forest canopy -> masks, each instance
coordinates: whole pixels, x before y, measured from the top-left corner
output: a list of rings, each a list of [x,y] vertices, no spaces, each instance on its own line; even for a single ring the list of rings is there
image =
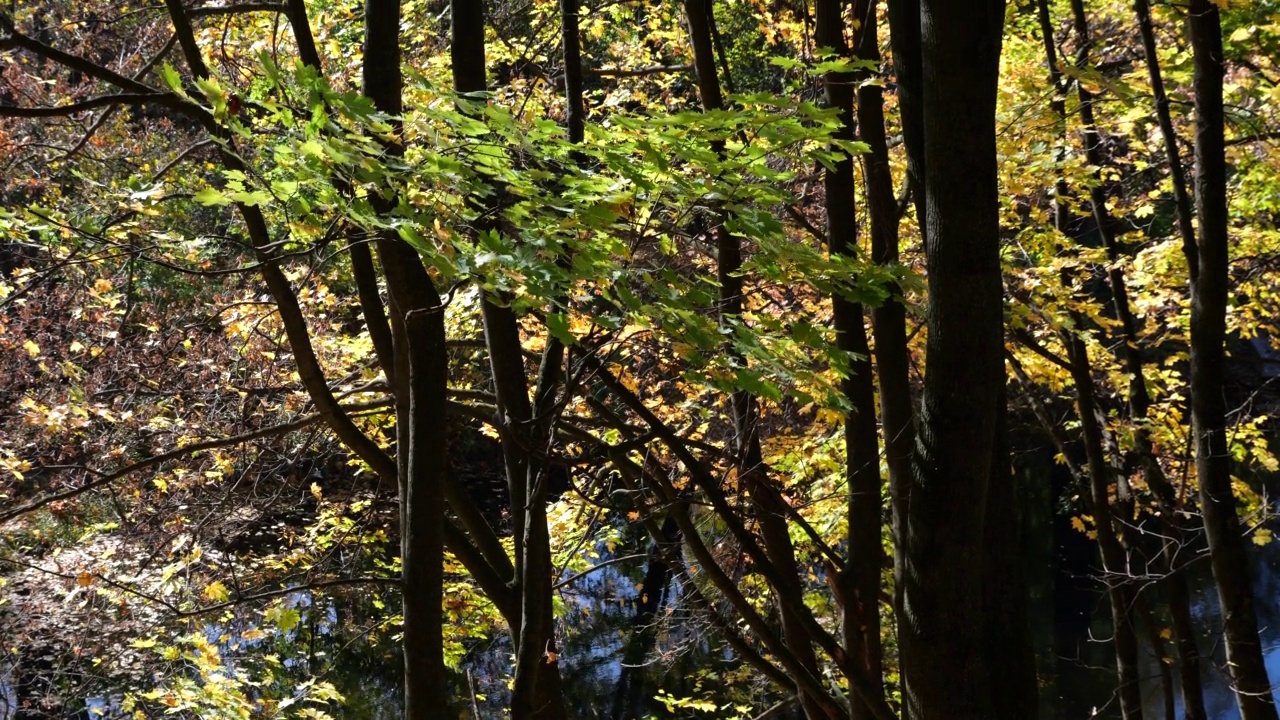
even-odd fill
[[[461,0],[81,2],[10,0],[0,17],[0,525],[0,718],[710,718],[985,720],[1088,717],[1277,720],[1268,669],[1280,614],[1265,566],[1273,553],[1280,249],[1280,3],[946,0]]]

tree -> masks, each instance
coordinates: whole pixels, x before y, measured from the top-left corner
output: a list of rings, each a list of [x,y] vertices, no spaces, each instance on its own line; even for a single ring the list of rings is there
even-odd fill
[[[1213,572],[1223,612],[1227,655],[1242,717],[1246,720],[1268,720],[1277,716],[1258,633],[1252,584],[1231,480],[1231,455],[1228,447],[1224,393],[1224,350],[1230,269],[1229,262],[1230,233],[1227,197],[1223,97],[1223,48],[1219,7],[1206,0],[1195,0],[1190,5],[1188,19],[1194,56],[1195,142],[1195,201],[1199,227],[1196,259],[1187,258],[1189,267],[1198,268],[1191,285],[1190,381],[1192,428],[1201,505]]]
[[[891,31],[919,35],[921,46],[924,186],[929,287],[928,332],[925,378],[907,520],[901,638],[908,713],[914,718],[1030,718],[1036,715],[1036,692],[1018,542],[1018,516],[1005,436],[1005,379],[995,132],[996,91],[1005,3],[998,1],[966,6],[928,1],[921,3],[919,26],[892,26]]]
[[[843,624],[845,645],[865,676],[872,678],[878,701],[884,696],[880,679],[883,671],[878,595],[881,582],[881,484],[874,380],[863,306],[837,293],[831,297],[833,321],[839,346],[852,358],[841,388],[853,408],[843,423],[848,497],[849,556],[841,578],[844,608]],[[892,202],[892,189],[884,151],[882,118],[877,138],[873,114],[881,98],[864,93],[857,105],[865,124],[862,135],[868,138],[868,188],[877,194],[870,210],[877,260],[889,262],[896,257],[897,221],[884,204],[886,197]],[[834,255],[856,255],[858,244],[854,157],[844,157],[824,174],[827,249]],[[849,143],[855,138],[854,74],[832,71],[824,75],[823,84],[829,106],[839,109],[842,125],[837,137]],[[842,9],[839,2],[817,2],[814,15],[816,41],[842,58],[849,54]],[[902,374],[887,373],[889,392],[885,423],[886,447],[900,452],[901,442],[894,442],[905,426],[893,414],[909,407],[910,397],[893,397],[895,379],[905,382],[905,363],[895,366]],[[856,33],[859,56],[869,61],[878,56],[874,3],[856,3],[853,17],[862,19]],[[901,328],[901,320],[888,311],[878,324],[883,369],[895,350],[905,354],[905,340],[893,336],[893,330]],[[868,702],[855,701],[851,718],[871,717]],[[899,464],[891,461],[891,476]]]
[[[1201,13],[1191,47],[1180,8],[1098,2],[950,8],[939,1],[649,4],[539,0],[528,3],[169,3],[128,11],[103,1],[14,5],[0,14],[0,270],[0,495],[1,620],[30,642],[5,649],[23,703],[125,694],[126,711],[222,716],[360,713],[364,662],[403,665],[405,716],[427,718],[464,695],[472,715],[572,716],[585,677],[600,682],[602,616],[626,619],[616,714],[642,711],[646,668],[671,668],[706,697],[660,696],[668,710],[793,705],[808,718],[1034,717],[1036,680],[1026,630],[1025,554],[1063,538],[1023,522],[1054,504],[1065,528],[1093,536],[1114,625],[1121,713],[1138,717],[1137,664],[1148,644],[1160,659],[1168,714],[1179,672],[1187,717],[1198,716],[1199,658],[1186,578],[1203,508],[1226,607],[1250,601],[1245,548],[1271,538],[1260,487],[1278,464],[1267,450],[1268,362],[1235,350],[1279,332],[1264,302],[1277,293],[1272,95],[1277,44],[1265,3]],[[1228,630],[1243,705],[1266,715],[1266,672],[1247,677],[1258,630],[1232,610]],[[1177,147],[1192,125],[1191,95],[1200,94],[1196,239]],[[1034,486],[1051,452],[1066,469],[1051,487]],[[70,630],[99,612],[110,620],[82,644]],[[312,653],[324,633],[346,633],[341,652]],[[53,602],[35,577],[85,602]],[[1190,474],[1192,441],[1208,474]]]

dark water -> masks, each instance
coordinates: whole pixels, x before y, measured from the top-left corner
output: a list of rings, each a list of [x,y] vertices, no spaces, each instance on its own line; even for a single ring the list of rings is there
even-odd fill
[[[592,573],[562,592],[563,610],[559,620],[560,664],[571,717],[587,720],[680,717],[731,717],[735,711],[672,714],[656,697],[661,690],[675,697],[710,699],[720,705],[750,703],[759,711],[783,698],[775,689],[731,681],[738,662],[695,617],[682,611],[680,578],[668,578],[655,590],[653,569],[643,557]],[[1119,717],[1107,605],[1096,581],[1096,560],[1091,543],[1050,517],[1032,572],[1043,720],[1076,720]],[[367,594],[353,593],[340,598],[312,599],[308,594],[290,598],[303,620],[286,636],[242,644],[236,653],[227,647],[224,658],[233,667],[238,652],[244,660],[274,651],[285,657],[281,688],[316,674],[335,685],[348,701],[334,717],[377,720],[399,718],[400,659],[392,637],[352,634],[364,619],[384,616]],[[442,720],[504,717],[511,657],[510,642],[502,635],[472,645],[452,681],[454,704],[440,715]],[[1199,647],[1204,659],[1203,685],[1210,718],[1216,720],[1239,718],[1224,670],[1224,655],[1219,638],[1221,615],[1205,555],[1188,550],[1194,557],[1190,569],[1193,617],[1201,632]],[[1280,544],[1274,543],[1254,551],[1253,566],[1263,639],[1272,678],[1280,678]],[[1145,644],[1142,663],[1145,718],[1166,718],[1158,654]],[[79,717],[119,717],[118,698],[100,697],[77,709]],[[0,720],[18,720],[14,688],[0,680]],[[240,631],[233,620],[204,627],[208,639]],[[1158,618],[1161,611],[1158,596],[1148,589]]]
[[[1051,650],[1041,651],[1041,670],[1050,669],[1053,683],[1042,689],[1042,720],[1074,720],[1078,718],[1120,718],[1119,707],[1113,691],[1115,674],[1114,655],[1109,641],[1111,630],[1108,603],[1100,594],[1073,598],[1068,590],[1057,601],[1073,602],[1083,599],[1084,622],[1062,621],[1062,612],[1056,613]],[[1238,720],[1239,714],[1225,669],[1225,653],[1221,640],[1222,616],[1217,594],[1212,584],[1207,555],[1196,552],[1189,569],[1192,592],[1192,618],[1199,630],[1198,645],[1202,658],[1202,684],[1208,716],[1213,720]],[[1268,670],[1273,682],[1280,680],[1280,545],[1274,542],[1253,552],[1252,566],[1259,621]],[[1144,718],[1166,718],[1163,686],[1160,677],[1161,658],[1147,640],[1146,622],[1139,630]],[[1180,691],[1175,687],[1175,717],[1183,718]],[[1172,641],[1167,641],[1165,652],[1173,654]],[[1157,618],[1157,631],[1169,625]],[[1177,666],[1171,665],[1172,676],[1177,683]],[[1158,614],[1163,610],[1155,594]]]
[[[561,665],[571,717],[587,720],[676,717],[654,698],[660,689],[671,695],[714,699],[719,705],[752,698],[758,710],[783,698],[776,690],[728,688],[722,678],[739,666],[731,653],[711,641],[712,634],[680,610],[680,579],[669,580],[655,618],[641,627],[635,624],[644,593],[636,590],[647,574],[644,559],[605,568],[584,579],[564,595],[565,611],[560,620]],[[1077,720],[1119,717],[1108,608],[1092,576],[1096,564],[1091,547],[1070,536],[1058,543],[1079,552],[1077,574],[1068,577],[1058,562],[1050,588],[1041,588],[1033,612],[1039,644],[1043,720]],[[1203,659],[1203,686],[1211,720],[1235,720],[1239,715],[1224,671],[1225,659],[1220,640],[1221,612],[1210,578],[1207,558],[1201,551],[1190,564],[1193,618],[1201,631],[1199,646]],[[511,646],[503,637],[474,647],[453,682],[457,701],[448,718],[499,718],[506,703]],[[1253,565],[1263,639],[1272,678],[1280,678],[1280,546],[1274,543],[1255,551]],[[365,688],[359,715],[349,706],[346,718],[393,718],[398,716],[398,660],[392,647],[387,657],[390,666],[374,671],[374,682],[367,676],[352,678],[357,684],[339,683],[340,689]],[[1159,669],[1162,661],[1153,648],[1144,645],[1142,659],[1144,715],[1149,719],[1166,717]],[[681,717],[730,717],[733,711],[703,714],[681,713]],[[1161,612],[1159,597],[1151,594],[1157,617]],[[471,692],[486,698],[472,706]]]

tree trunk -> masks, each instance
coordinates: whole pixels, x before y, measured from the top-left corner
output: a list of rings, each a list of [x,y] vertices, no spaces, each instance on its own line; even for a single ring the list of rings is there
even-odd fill
[[[776,582],[771,584],[778,606],[785,644],[808,673],[818,677],[817,657],[803,615],[809,612],[804,605],[798,564],[790,537],[785,502],[764,466],[757,427],[758,411],[756,397],[739,389],[730,398],[739,480],[749,491],[756,510],[765,554],[776,570]],[[688,23],[700,96],[705,110],[722,109],[724,102],[715,62],[712,25],[714,21],[711,0],[685,0],[684,5]],[[716,244],[717,278],[720,289],[719,314],[723,325],[731,330],[740,320],[744,302],[743,281],[739,274],[742,262],[741,242],[724,226],[723,217],[715,217],[712,232]],[[837,717],[838,710],[825,693],[811,693],[797,683],[796,690],[805,714],[811,720]],[[718,153],[724,153],[723,142],[712,148]]]
[[[1097,407],[1086,346],[1076,334],[1083,319],[1079,312],[1071,312],[1076,329],[1065,331],[1063,341],[1067,345],[1088,467],[1090,505],[1095,524],[1096,540],[1102,561],[1103,577],[1111,611],[1121,714],[1124,720],[1142,720],[1138,645],[1134,616],[1135,594],[1128,568],[1127,555],[1118,537],[1114,521],[1109,488],[1113,473],[1106,457],[1102,425]]]
[[[519,611],[507,618],[516,656],[511,712],[513,718],[552,720],[565,717],[552,620],[552,566],[546,520],[546,448],[550,429],[540,421],[535,427],[516,315],[501,299],[487,294],[482,297],[482,316],[498,411],[496,421],[500,434],[510,496],[513,533],[517,543],[515,554],[515,582]],[[451,3],[452,25],[451,59],[455,92],[462,94],[480,93],[486,89],[484,29],[484,3],[455,0]],[[558,381],[560,360],[548,352],[538,377],[548,379],[548,390]],[[542,402],[544,386],[538,386],[538,401]]]
[[[415,253],[397,237],[389,235],[379,239],[394,313],[392,332],[394,379],[397,413],[398,468],[400,473],[402,595],[405,717],[410,720],[428,720],[447,704],[442,626],[444,489],[448,473],[447,426],[444,409],[447,404],[448,361],[443,303]],[[399,44],[400,6],[399,0],[366,0],[363,90],[378,109],[396,118],[401,112],[402,81]],[[409,282],[409,272],[415,264],[420,271],[419,282]],[[401,153],[403,148],[392,145],[388,152]],[[385,212],[391,204],[383,202],[379,210]]]
[[[1186,546],[1187,531],[1179,513],[1183,508],[1175,490],[1157,460],[1147,427],[1141,424],[1136,435],[1136,449],[1150,485],[1160,505],[1162,526],[1166,537],[1161,552],[1161,560],[1166,577],[1164,584],[1168,589],[1170,610],[1177,649],[1185,720],[1206,720],[1207,715],[1201,678],[1201,662],[1190,607],[1190,594],[1185,569],[1177,564],[1175,555],[1179,549]],[[1157,117],[1164,141],[1177,213],[1178,227],[1192,283],[1198,280],[1199,266],[1190,199],[1178,144],[1178,137],[1173,124],[1161,73],[1148,0],[1134,0]],[[1129,368],[1141,393],[1131,394],[1130,404],[1135,420],[1140,423],[1146,420],[1149,403],[1142,366],[1139,362]]]
[[[929,295],[926,373],[907,526],[903,616],[900,629],[909,712],[912,718],[962,720],[1026,720],[1037,715],[1034,662],[1027,623],[1022,561],[1017,540],[1017,515],[1004,426],[1005,382],[995,126],[995,106],[1004,13],[1002,0],[962,3],[924,0],[917,29],[922,55],[924,174]],[[913,30],[895,25],[894,32]]]
[[[1200,277],[1191,284],[1191,391],[1192,421],[1201,504],[1212,567],[1222,609],[1227,659],[1243,720],[1277,720],[1277,716],[1259,637],[1249,562],[1231,486],[1231,456],[1227,440],[1224,393],[1226,314],[1229,286],[1229,220],[1226,187],[1223,92],[1224,72],[1219,8],[1209,0],[1191,0],[1188,20],[1193,48],[1196,131],[1195,152],[1195,198],[1199,224],[1198,260]]]
[[[878,600],[883,552],[881,541],[881,484],[878,433],[875,410],[875,388],[863,307],[836,293],[832,295],[833,321],[839,348],[849,354],[848,374],[841,380],[841,389],[853,407],[843,426],[846,457],[848,554],[840,580],[839,600],[842,612],[843,640],[853,671],[868,679],[883,701],[882,656]],[[831,256],[850,256],[857,252],[856,194],[853,157],[844,156],[824,173],[826,230]],[[835,138],[851,141],[855,136],[853,77],[846,73],[828,72],[823,78],[828,105],[840,111],[841,124]],[[818,45],[832,49],[839,55],[848,55],[840,1],[836,0],[816,0],[815,29]],[[872,716],[868,702],[854,698],[851,717],[859,720]]]
[[[907,344],[906,315],[899,288],[893,287],[894,294],[872,310],[876,368],[879,379],[882,429],[890,491],[896,505],[907,496],[911,477],[911,454],[914,441],[914,411],[909,380],[910,357]],[[899,263],[899,220],[894,194],[885,128],[882,86],[868,82],[858,84],[856,108],[858,136],[870,149],[862,158],[866,188],[872,260],[891,269]],[[876,0],[858,0],[853,9],[861,24],[855,34],[855,54],[859,59],[880,63]],[[897,524],[895,511],[895,549],[901,545],[901,528]]]
[[[1162,135],[1170,168],[1170,176],[1176,206],[1179,233],[1182,239],[1184,253],[1188,261],[1191,278],[1193,283],[1198,274],[1198,258],[1196,254],[1196,243],[1192,220],[1192,202],[1188,192],[1176,131],[1173,124],[1158,58],[1149,0],[1135,0],[1134,6],[1137,17],[1144,50],[1145,61],[1152,90],[1157,119]]]
[[[1099,417],[1087,348],[1079,334],[1085,327],[1083,313],[1072,309],[1070,314],[1072,329],[1062,332],[1062,341],[1067,350],[1087,461],[1088,495],[1096,528],[1095,538],[1101,560],[1111,613],[1121,715],[1128,720],[1142,717],[1136,630],[1132,613],[1136,594],[1128,577],[1126,552],[1118,537],[1109,490],[1113,472],[1106,456],[1103,424]],[[1051,84],[1055,91],[1050,103],[1058,128],[1059,137],[1066,144],[1067,118],[1064,98],[1068,87],[1058,65],[1056,45],[1047,0],[1038,0],[1037,12]],[[1071,217],[1066,200],[1069,190],[1060,174],[1055,185],[1055,227],[1065,240],[1068,235]],[[1088,142],[1097,140],[1088,92],[1081,88],[1081,113],[1086,129],[1086,152],[1094,162],[1101,162],[1100,154]],[[1073,1],[1077,32],[1081,34],[1082,48],[1077,61],[1087,62],[1087,27],[1081,3]],[[1073,292],[1074,270],[1062,270],[1063,292]],[[1108,220],[1096,194],[1094,211],[1100,227]]]
[[[908,186],[915,203],[922,244],[927,244],[924,180],[926,167],[924,141],[924,96],[921,37],[921,0],[887,0],[887,4],[894,72],[896,77],[899,112],[908,164]]]

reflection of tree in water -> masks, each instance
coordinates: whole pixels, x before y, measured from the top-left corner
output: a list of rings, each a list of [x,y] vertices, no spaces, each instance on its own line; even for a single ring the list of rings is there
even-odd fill
[[[638,717],[645,704],[645,664],[656,645],[658,633],[658,612],[665,606],[674,571],[660,546],[655,545],[652,550],[645,575],[639,590],[641,596],[636,603],[632,630],[624,652],[612,708],[612,718],[620,720]],[[678,530],[673,519],[667,517],[662,528],[666,547],[672,547],[678,540]]]
[[[668,520],[661,528],[667,539],[663,546],[651,545],[644,560],[614,564],[586,574],[560,591],[564,611],[558,621],[559,660],[570,717],[596,720],[629,720],[670,716],[663,704],[655,699],[660,690],[674,697],[705,696],[722,703],[729,701],[729,689],[719,677],[738,666],[731,654],[720,648],[715,634],[708,632],[703,612],[683,604],[678,533],[674,522]],[[511,668],[511,644],[504,635],[474,649],[463,663],[463,671],[453,678],[458,717],[500,717],[510,696],[507,684]],[[641,543],[642,536],[624,538],[622,545]],[[475,709],[468,708],[472,691],[478,696]]]

